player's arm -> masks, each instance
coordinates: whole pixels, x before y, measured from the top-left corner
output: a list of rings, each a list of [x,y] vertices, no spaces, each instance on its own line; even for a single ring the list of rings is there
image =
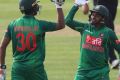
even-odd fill
[[[0,47],[0,73],[1,77],[0,75],[0,80],[5,80],[6,76],[6,71],[5,58],[6,52],[6,48],[8,45],[11,39],[8,37],[4,36],[1,42]]]
[[[62,8],[57,8],[58,18],[58,23],[56,25],[56,30],[59,30],[64,28],[65,26],[64,17],[63,13]]]
[[[119,60],[120,58],[120,39],[119,41],[115,33],[116,32],[111,31],[110,33],[109,31],[110,40],[112,45],[117,51],[119,55]],[[120,59],[119,62],[119,68],[118,66],[119,70],[118,75],[120,75]],[[118,80],[120,80],[120,76],[118,76]]]
[[[4,36],[1,42],[0,47],[0,63],[1,65],[5,64],[5,60],[6,48],[8,45],[10,41],[10,38],[5,36]]]
[[[63,3],[64,5],[65,0],[51,0],[55,5],[57,10],[58,16],[58,20],[56,26],[56,30],[63,29],[65,26],[64,20],[64,16],[62,8]]]
[[[112,31],[109,31],[109,35],[110,39],[108,40],[110,40],[110,44],[116,49],[120,56],[120,39],[119,41],[114,31],[110,30]]]
[[[70,11],[65,18],[65,21],[66,25],[75,30],[79,31],[83,29],[84,25],[84,23],[79,22],[75,20],[73,20],[74,17],[80,6],[84,5],[85,3],[86,5],[86,0],[75,0],[75,4],[73,6]]]
[[[42,29],[43,32],[46,32],[59,30],[64,28],[65,27],[64,16],[62,8],[62,4],[63,5],[65,0],[51,0],[54,4],[56,7],[57,13],[58,15],[57,20],[58,18],[57,22],[53,22],[45,21],[41,22],[44,23]]]
[[[0,80],[5,80],[6,74],[6,70],[5,59],[6,53],[6,49],[8,45],[11,40],[10,28],[12,23],[13,22],[11,22],[8,27],[5,33],[5,34],[2,39],[0,45],[0,71],[1,77],[0,75]]]
[[[11,22],[8,27],[5,33],[5,34],[2,39],[0,45],[0,65],[4,65],[5,63],[5,58],[6,52],[6,48],[8,45],[11,39],[10,28],[10,27],[12,23],[13,22]]]

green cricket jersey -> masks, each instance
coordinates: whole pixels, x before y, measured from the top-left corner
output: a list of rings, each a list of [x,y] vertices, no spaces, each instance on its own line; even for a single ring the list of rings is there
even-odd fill
[[[83,74],[86,70],[87,71],[86,73],[90,70],[100,69],[106,67],[108,67],[108,55],[109,51],[108,49],[110,48],[108,48],[110,44],[118,51],[119,54],[120,52],[120,42],[116,36],[116,34],[110,29],[104,25],[102,25],[98,28],[97,28],[94,26],[88,23],[76,22],[78,21],[73,20],[74,16],[78,9],[79,8],[75,6],[74,5],[67,16],[66,15],[65,21],[67,25],[68,26],[73,29],[79,32],[80,32],[81,36],[80,53],[80,60],[78,68],[78,73],[79,71],[82,72],[83,70]],[[109,71],[109,68],[107,68],[108,70],[106,71]],[[92,74],[94,74],[93,72]]]
[[[12,40],[12,44],[13,54],[14,60],[19,61],[23,61],[33,59],[37,59],[35,58],[39,59],[39,62],[43,63],[45,56],[45,32],[52,31],[56,30],[56,23],[44,21],[35,19],[35,17],[31,16],[22,16],[24,17],[20,17],[20,18],[13,21],[9,24],[8,29],[7,27],[6,37],[8,37]]]

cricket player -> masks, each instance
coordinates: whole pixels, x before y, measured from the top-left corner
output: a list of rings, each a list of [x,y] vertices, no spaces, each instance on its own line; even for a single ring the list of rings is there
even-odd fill
[[[114,23],[117,11],[118,1],[119,0],[93,0],[93,4],[94,6],[97,5],[105,5],[103,6],[107,7],[108,11],[109,9],[109,13],[108,16],[109,14],[109,19],[106,20],[108,21],[105,21],[107,27],[108,27],[114,31],[115,31],[115,27]],[[109,55],[109,62],[111,65],[111,69],[118,69],[119,62],[119,58],[118,60],[117,57],[115,53],[114,48],[113,49],[111,45],[109,48],[110,48]],[[88,13],[89,9],[89,8],[88,4],[84,4],[86,5],[82,6],[83,13],[86,14]]]
[[[97,5],[103,5],[107,7],[109,11],[109,18],[106,22],[106,25],[114,31],[115,31],[115,27],[114,22],[116,17],[118,2],[118,0],[93,0],[94,6]],[[119,69],[118,68],[119,63],[118,65],[119,61],[120,60],[118,60],[116,55],[115,54],[114,47],[113,49],[111,45],[110,47],[109,58],[110,65],[111,63],[111,68],[115,69]]]
[[[110,44],[120,53],[120,42],[117,37],[114,31],[113,31],[105,25],[105,19],[107,19],[109,12],[107,8],[105,6],[101,5],[97,5],[91,10],[90,11],[89,19],[89,23],[85,23],[76,21],[73,19],[80,6],[85,4],[84,0],[75,0],[75,3],[66,17],[65,20],[66,25],[72,29],[77,31],[80,32],[81,36],[80,53],[80,58],[78,67],[76,75],[74,80],[110,80],[109,77],[109,71],[110,71],[108,62],[109,54],[109,48],[108,48]]]
[[[5,61],[6,49],[11,40],[12,41],[13,59],[13,61],[11,73],[11,80],[48,80],[47,77],[46,72],[44,68],[45,50],[45,33],[62,29],[65,27],[64,21],[64,17],[62,9],[62,6],[64,2],[64,0],[52,0],[56,6],[57,11],[58,15],[58,20],[56,24],[56,22],[52,22],[41,20],[39,20],[34,17],[37,13],[39,10],[39,8],[38,1],[34,0],[20,0],[19,3],[19,7],[20,11],[24,14],[23,16],[13,21],[9,24],[1,43],[0,48],[0,75],[1,73],[3,78],[5,75],[5,67],[6,69]],[[5,79],[0,79],[0,80],[4,80]]]

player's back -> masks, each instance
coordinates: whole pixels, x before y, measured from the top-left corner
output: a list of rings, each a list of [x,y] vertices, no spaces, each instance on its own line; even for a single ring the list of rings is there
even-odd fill
[[[36,59],[36,58],[40,59],[41,63],[42,62],[44,61],[45,53],[45,47],[44,38],[45,34],[41,31],[40,22],[32,16],[24,16],[12,22],[10,26],[9,26],[11,38],[12,40],[13,54],[14,60],[19,61],[23,61],[32,59]]]

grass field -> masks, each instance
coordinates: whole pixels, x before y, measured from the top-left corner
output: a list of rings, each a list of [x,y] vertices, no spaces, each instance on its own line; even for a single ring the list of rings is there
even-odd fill
[[[46,55],[45,66],[48,76],[49,80],[73,80],[76,70],[79,58],[79,47],[80,37],[79,33],[76,32],[70,29],[66,27],[66,28],[62,30],[57,32],[47,33],[46,38]],[[0,40],[1,40],[4,33],[4,31],[11,20],[13,20],[21,16],[21,15],[20,11],[19,13],[18,0],[0,0]],[[55,7],[50,1],[51,0],[41,0],[40,3],[42,6],[42,8],[39,16],[38,14],[37,17],[39,19],[54,21],[56,21],[57,16],[56,12],[56,8]],[[12,53],[11,44],[10,44],[7,49],[6,61],[7,67],[7,80],[10,80],[10,73],[12,61]],[[73,0],[66,0],[66,2],[63,7],[63,9],[66,16],[67,13],[70,9],[73,4]],[[78,20],[86,21],[87,19],[88,21],[87,16],[83,15],[81,11],[79,10],[76,15],[75,18]],[[116,28],[120,27],[120,5],[119,3],[117,16],[115,22],[115,23],[117,26]],[[118,75],[117,76],[118,70],[111,70],[110,75],[111,80],[116,80]],[[90,8],[92,8],[92,1],[90,4]]]

